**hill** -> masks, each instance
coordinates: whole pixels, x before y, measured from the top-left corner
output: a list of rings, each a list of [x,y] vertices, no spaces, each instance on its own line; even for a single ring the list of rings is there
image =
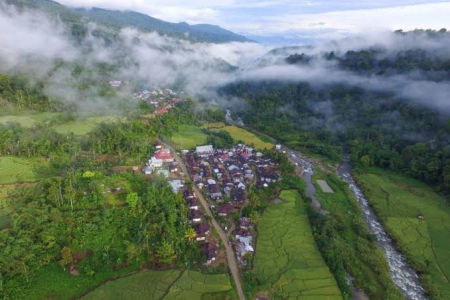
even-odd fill
[[[224,43],[229,42],[254,42],[243,36],[234,33],[218,26],[206,24],[190,25],[184,22],[178,23],[172,23],[157,19],[141,13],[130,11],[119,11],[96,8],[89,9],[79,8],[72,9],[54,1],[48,0],[6,0],[7,3],[17,6],[20,9],[28,8],[42,11],[50,16],[59,18],[71,27],[73,35],[77,37],[82,37],[85,30],[85,24],[89,22],[93,22],[107,26],[118,30],[125,27],[133,27],[139,30],[149,32],[157,32],[162,35],[166,35],[172,37],[186,39],[196,42]]]

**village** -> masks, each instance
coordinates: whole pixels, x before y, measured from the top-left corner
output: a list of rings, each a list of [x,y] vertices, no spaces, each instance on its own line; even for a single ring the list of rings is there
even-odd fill
[[[175,156],[168,147],[164,147],[159,140],[155,144],[155,152],[141,171],[146,175],[156,174],[164,176],[172,188],[174,193],[180,193],[186,201],[190,211],[190,221],[194,226],[196,233],[196,241],[200,243],[199,247],[202,253],[206,258],[206,265],[216,266],[225,260],[225,255],[219,246],[219,238],[212,233],[210,221],[205,215],[205,209],[201,204],[198,198],[200,196],[206,199],[215,220],[217,220],[226,234],[230,236],[231,245],[235,250],[237,259],[241,266],[246,266],[248,262],[254,255],[255,231],[249,218],[241,216],[242,209],[248,204],[248,193],[251,188],[259,189],[266,188],[271,184],[280,180],[279,169],[275,161],[265,157],[263,153],[243,144],[236,145],[229,149],[216,149],[211,145],[200,146],[193,150],[182,150],[181,155],[183,162],[176,161]],[[180,164],[185,164],[189,174],[183,173]],[[193,188],[202,194],[198,196]]]

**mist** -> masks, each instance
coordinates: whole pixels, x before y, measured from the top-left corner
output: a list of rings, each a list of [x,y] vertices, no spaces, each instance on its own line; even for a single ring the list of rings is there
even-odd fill
[[[254,43],[227,43],[223,44],[195,43],[185,40],[172,38],[154,33],[143,33],[131,28],[114,31],[96,24],[88,24],[86,36],[81,42],[74,41],[69,31],[61,21],[52,19],[33,11],[17,11],[13,7],[0,4],[0,19],[2,47],[0,47],[0,72],[33,74],[36,79],[45,78],[47,83],[46,92],[49,96],[87,111],[103,110],[117,106],[116,100],[100,95],[95,86],[83,91],[79,88],[85,81],[127,80],[133,83],[143,83],[157,87],[179,86],[187,95],[209,99],[213,104],[228,107],[239,100],[225,101],[216,94],[217,89],[231,83],[242,81],[265,81],[306,82],[318,88],[334,85],[343,85],[362,88],[370,91],[391,92],[404,101],[413,101],[437,111],[446,116],[450,115],[450,84],[445,81],[437,82],[428,80],[419,74],[393,75],[366,75],[340,69],[337,65],[321,58],[323,53],[345,54],[348,50],[382,49],[382,56],[388,57],[409,49],[423,49],[440,57],[450,57],[450,37],[430,39],[425,32],[409,36],[387,32],[369,33],[363,36],[328,42],[308,47],[292,47],[270,52],[270,47]],[[317,58],[307,65],[287,65],[285,58],[292,53],[304,53]],[[99,62],[118,66],[107,78],[97,70]],[[76,64],[92,71],[87,76],[73,77],[73,67],[69,64]],[[118,38],[110,44],[94,34],[99,29]],[[121,95],[133,101],[130,88]],[[55,69],[56,61],[62,61],[66,64]]]

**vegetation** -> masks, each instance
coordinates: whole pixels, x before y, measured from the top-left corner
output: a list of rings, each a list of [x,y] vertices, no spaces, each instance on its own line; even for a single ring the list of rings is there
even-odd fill
[[[282,202],[266,209],[258,226],[258,239],[254,264],[254,279],[259,285],[268,287],[272,295],[283,298],[296,297],[308,297],[316,299],[341,299],[342,297],[335,279],[329,270],[316,246],[309,223],[307,213],[307,205],[297,191],[290,190],[281,192],[280,198]]]
[[[219,131],[224,131],[228,132],[235,141],[240,141],[248,145],[252,145],[256,149],[261,150],[266,149],[268,150],[273,148],[274,146],[272,143],[263,141],[259,137],[252,133],[242,128],[234,126],[228,126],[218,127],[222,124],[218,123],[215,123],[211,126],[207,126],[212,130]]]
[[[405,255],[414,268],[421,274],[422,281],[432,297],[450,298],[450,263],[450,252],[449,245],[446,241],[450,233],[450,227],[448,222],[450,215],[450,208],[445,204],[445,199],[437,194],[427,185],[399,174],[374,168],[356,176],[371,204],[390,235],[393,237],[398,247]],[[418,214],[423,214],[424,220],[418,220]]]
[[[40,158],[26,158],[6,156],[0,156],[0,185],[4,184],[8,184],[18,182],[25,182],[36,181],[37,179],[35,171],[38,167],[46,165],[44,159]]]
[[[317,169],[313,180],[321,179],[326,181],[334,193],[326,193],[316,184],[316,194],[323,208],[330,213],[326,216],[310,213],[317,243],[327,263],[334,272],[343,274],[347,271],[354,279],[354,285],[364,290],[369,297],[375,299],[403,299],[402,295],[393,284],[383,250],[373,243],[374,238],[369,231],[356,200],[351,193],[346,183],[332,173],[326,174]]]
[[[207,143],[207,137],[200,126],[192,125],[181,125],[176,133],[172,136],[171,140],[175,145],[177,149],[192,149],[199,145],[203,145]]]

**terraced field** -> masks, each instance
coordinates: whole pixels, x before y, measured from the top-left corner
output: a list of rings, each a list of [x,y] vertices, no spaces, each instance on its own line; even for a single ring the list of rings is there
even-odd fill
[[[389,232],[398,242],[400,248],[420,266],[428,270],[436,287],[439,291],[443,299],[450,299],[450,242],[450,209],[445,203],[445,199],[437,194],[429,187],[422,183],[394,173],[375,169],[370,172],[356,177],[381,220],[385,223]],[[422,220],[417,219],[418,214],[423,214],[426,219]]]
[[[175,133],[172,138],[172,141],[178,149],[192,149],[198,146],[206,144],[207,137],[205,133],[202,132],[202,128],[198,126],[186,125],[181,125],[178,132]]]
[[[90,300],[122,299],[126,300],[129,299],[136,300],[141,299],[145,300],[160,299],[182,299],[191,300],[200,299],[210,294],[226,292],[231,291],[232,289],[228,275],[206,275],[196,272],[190,271],[168,270],[166,271],[147,271],[106,283],[92,292],[86,295],[83,299]]]
[[[315,243],[307,215],[306,205],[297,191],[283,191],[280,196],[282,202],[274,206],[269,207],[264,213],[258,227],[258,238],[254,263],[254,272],[260,282],[267,284],[270,289],[270,294],[283,298],[320,299],[342,299],[341,293],[333,276],[324,261]]]

